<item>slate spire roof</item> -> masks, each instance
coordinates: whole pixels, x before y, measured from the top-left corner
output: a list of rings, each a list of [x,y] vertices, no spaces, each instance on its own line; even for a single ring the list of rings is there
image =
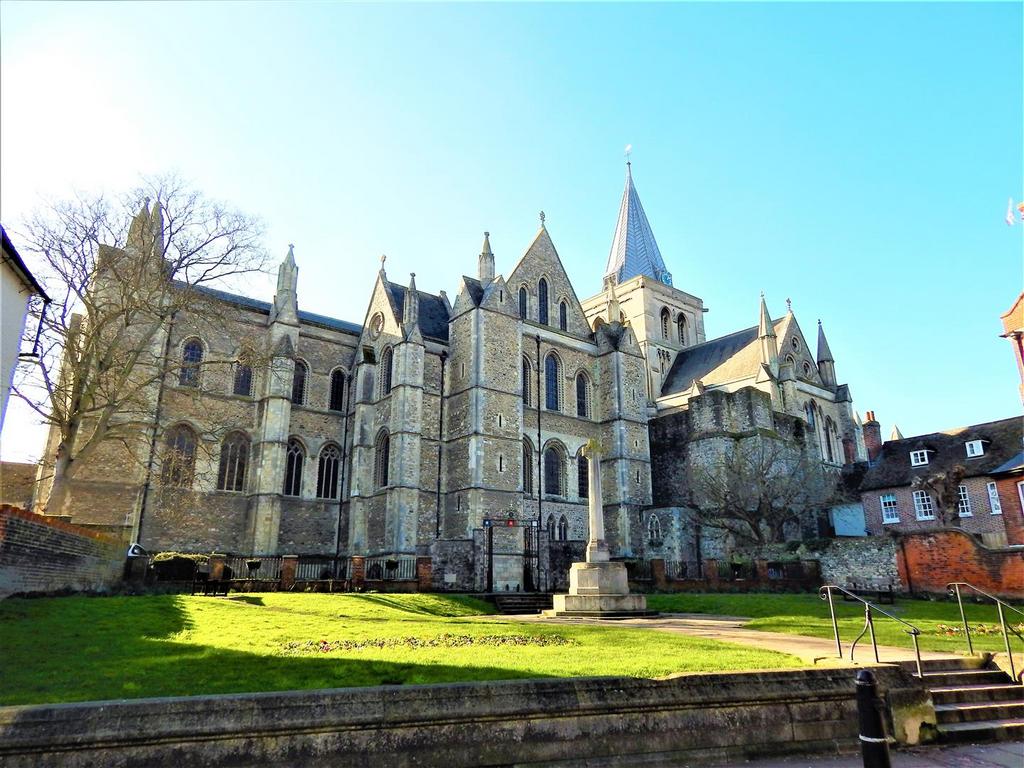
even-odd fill
[[[606,276],[615,275],[618,283],[639,275],[647,275],[667,284],[672,285],[672,278],[666,267],[633,182],[631,174],[631,164],[627,162],[626,182],[606,269]]]

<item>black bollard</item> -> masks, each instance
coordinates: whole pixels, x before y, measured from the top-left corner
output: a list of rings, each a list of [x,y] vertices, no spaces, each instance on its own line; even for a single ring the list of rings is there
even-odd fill
[[[889,749],[882,718],[882,704],[879,698],[875,678],[870,670],[864,669],[856,673],[856,695],[859,724],[859,737],[864,768],[891,768]]]

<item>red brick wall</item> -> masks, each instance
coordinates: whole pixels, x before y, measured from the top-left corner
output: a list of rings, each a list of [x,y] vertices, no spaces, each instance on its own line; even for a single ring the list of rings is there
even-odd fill
[[[99,590],[116,583],[121,577],[125,560],[126,546],[120,540],[77,526],[3,504],[0,508],[0,596],[24,592],[52,592],[66,589],[83,590]]]
[[[1016,477],[1002,478],[997,481],[997,489],[1002,509],[1002,513],[1006,530],[1008,544],[1024,544],[1024,508],[1022,508],[1021,495],[1017,484],[1024,484],[1024,478],[1017,476]]]
[[[913,501],[913,493],[909,486],[873,489],[862,494],[861,499],[868,531],[874,535],[886,532],[913,533],[943,529],[934,497],[936,520],[917,520]],[[993,513],[986,485],[993,480],[986,476],[964,478],[962,484],[967,487],[971,508],[971,516],[960,518],[961,527],[966,531],[978,535],[988,534],[998,538],[1006,535],[1007,543],[1012,543],[1004,518],[1006,514]],[[896,494],[897,508],[900,520],[894,523],[883,523],[879,497],[888,493]],[[1019,500],[1013,508],[1020,510]]]
[[[974,538],[960,531],[947,529],[932,532],[909,534],[902,538],[901,546],[897,550],[897,559],[901,577],[905,583],[909,582],[915,592],[945,593],[947,584],[954,581],[967,582],[993,594],[1024,598],[1024,552],[1007,549],[987,549]]]

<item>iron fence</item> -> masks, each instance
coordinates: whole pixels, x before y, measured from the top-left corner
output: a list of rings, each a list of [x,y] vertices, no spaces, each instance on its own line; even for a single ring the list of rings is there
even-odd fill
[[[665,561],[665,574],[668,579],[673,580],[700,579],[703,577],[701,568],[698,561],[670,561]]]
[[[282,557],[256,556],[252,557],[234,556],[225,559],[225,566],[230,569],[230,578],[240,580],[276,581],[280,579]]]
[[[407,556],[397,555],[395,556],[368,557],[365,562],[365,578],[369,581],[411,581],[416,579],[416,556]]]
[[[313,581],[342,580],[348,577],[348,560],[344,558],[336,558],[321,556],[311,556],[307,557],[299,557],[296,567],[295,581]]]

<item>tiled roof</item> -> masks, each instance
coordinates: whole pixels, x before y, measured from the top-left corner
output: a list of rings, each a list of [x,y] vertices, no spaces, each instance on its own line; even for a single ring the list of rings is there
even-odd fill
[[[417,290],[416,294],[419,299],[419,314],[418,323],[422,336],[445,342],[448,342],[449,319],[447,306],[441,297]],[[407,290],[405,286],[386,280],[386,285],[394,303],[398,317],[402,318],[404,310],[404,303]]]
[[[662,387],[662,395],[674,394],[688,390],[697,378],[707,385],[721,384],[757,375],[761,362],[760,348],[758,343],[758,327],[755,326],[681,350],[677,355]],[[783,326],[787,320],[787,316],[772,322],[778,337],[785,333]]]
[[[269,315],[271,308],[271,303],[203,286],[192,286],[201,292],[236,305],[254,310]],[[298,315],[300,322],[358,335],[362,333],[361,325],[310,312],[299,310]]]
[[[463,280],[472,299],[475,305],[479,306],[484,294],[484,288],[481,282],[474,278],[467,276],[463,276]]]
[[[623,282],[638,275],[648,275],[668,285],[672,285],[672,278],[666,267],[631,177],[631,166],[627,163],[627,177],[616,226],[605,272],[606,275],[616,274],[618,282]]]
[[[886,442],[864,479],[861,490],[906,486],[916,476],[927,476],[959,465],[963,466],[968,477],[989,475],[1003,467],[1021,452],[1024,433],[1024,420],[1016,417]],[[984,452],[980,457],[968,458],[966,454],[966,442],[982,439]],[[910,453],[919,450],[928,450],[929,464],[911,468]]]

